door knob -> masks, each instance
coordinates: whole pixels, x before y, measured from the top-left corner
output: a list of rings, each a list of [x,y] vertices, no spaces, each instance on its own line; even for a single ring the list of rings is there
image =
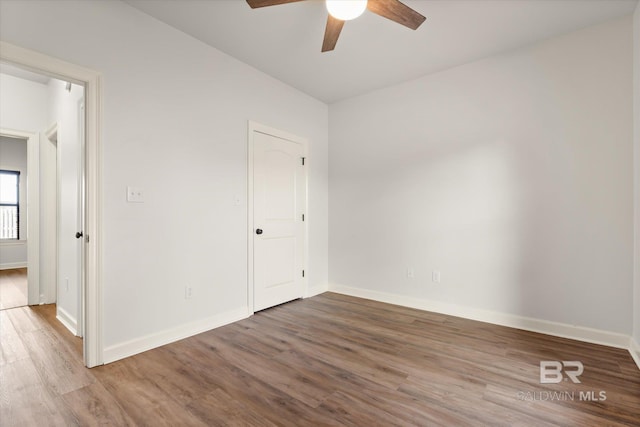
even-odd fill
[[[260,235],[261,234],[263,233],[263,230],[261,229],[256,229],[256,234]]]
[[[76,232],[75,237],[78,239],[82,237],[83,236],[83,232],[79,231],[81,232]]]

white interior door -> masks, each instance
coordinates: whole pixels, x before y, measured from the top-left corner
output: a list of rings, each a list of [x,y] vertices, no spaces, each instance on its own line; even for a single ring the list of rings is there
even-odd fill
[[[253,282],[254,312],[302,297],[304,293],[304,252],[305,230],[303,214],[306,204],[306,175],[304,163],[304,147],[301,142],[280,137],[253,129],[251,137],[253,144]]]

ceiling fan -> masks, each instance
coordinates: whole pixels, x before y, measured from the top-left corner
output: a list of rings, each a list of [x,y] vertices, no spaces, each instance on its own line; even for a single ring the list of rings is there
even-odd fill
[[[345,21],[357,18],[367,9],[376,14],[414,30],[418,28],[426,19],[424,16],[397,0],[326,0],[326,6],[329,13],[325,31],[321,52],[330,51],[334,49]],[[258,8],[302,1],[306,0],[246,0],[251,8]]]

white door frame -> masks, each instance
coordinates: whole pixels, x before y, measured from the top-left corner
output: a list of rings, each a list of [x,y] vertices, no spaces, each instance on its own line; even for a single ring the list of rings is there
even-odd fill
[[[305,213],[304,230],[305,235],[303,244],[304,256],[304,263],[305,275],[303,279],[303,296],[308,295],[308,279],[309,275],[308,266],[308,261],[309,233],[308,202],[309,198],[308,189],[308,181],[309,175],[308,164],[308,143],[306,139],[297,136],[284,131],[269,127],[253,121],[248,121],[248,152],[247,209],[247,221],[248,264],[247,267],[248,274],[247,281],[247,297],[248,315],[254,314],[254,217],[253,185],[254,175],[254,132],[259,132],[298,143],[302,145],[305,161],[305,194],[304,209]]]
[[[85,206],[85,229],[83,230],[85,238],[85,282],[84,297],[85,308],[84,331],[84,363],[88,368],[103,364],[102,303],[102,220],[101,123],[102,76],[98,72],[33,51],[0,41],[0,60],[8,62],[33,71],[85,86],[85,187],[86,191]]]
[[[27,305],[35,305],[40,303],[39,268],[39,243],[40,235],[39,206],[39,175],[40,171],[39,162],[40,143],[39,140],[40,136],[38,131],[27,131],[1,128],[0,131],[0,136],[14,138],[18,138],[26,141],[27,147],[27,249],[27,280],[28,286]],[[29,214],[29,212],[35,212],[36,214]]]
[[[84,94],[78,101],[77,107],[78,117],[78,127],[77,131],[80,139],[80,149],[78,155],[78,169],[77,173],[78,183],[77,193],[78,221],[78,230],[83,230],[85,226],[84,218],[85,192],[83,179],[85,171],[84,167],[85,151],[85,125]],[[84,328],[85,314],[84,309],[85,281],[84,258],[85,254],[83,250],[79,250],[77,263],[79,270],[76,278],[77,280],[79,292],[77,300],[76,336],[80,337],[84,337]]]
[[[44,135],[49,142],[55,146],[56,157],[55,160],[55,189],[55,206],[56,222],[54,231],[55,247],[55,273],[52,280],[44,280],[44,289],[41,289],[41,303],[50,304],[58,301],[60,280],[59,279],[59,262],[60,246],[61,242],[60,238],[61,220],[61,202],[60,198],[61,194],[60,181],[61,166],[60,162],[61,158],[59,150],[58,139],[58,123],[54,121],[44,133]],[[44,236],[52,232],[45,225],[41,223],[40,234]],[[48,172],[48,165],[41,163],[41,167]],[[46,189],[43,189],[43,195],[46,199]],[[39,173],[43,174],[42,169]],[[68,325],[64,325],[69,329]]]

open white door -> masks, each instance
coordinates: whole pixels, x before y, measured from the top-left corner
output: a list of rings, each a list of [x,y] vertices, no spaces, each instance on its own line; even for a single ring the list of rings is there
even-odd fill
[[[250,133],[250,149],[253,163],[250,202],[253,207],[253,223],[249,230],[252,234],[253,260],[253,311],[257,311],[299,298],[304,296],[305,230],[306,188],[305,151],[304,141],[269,129],[253,127]]]

